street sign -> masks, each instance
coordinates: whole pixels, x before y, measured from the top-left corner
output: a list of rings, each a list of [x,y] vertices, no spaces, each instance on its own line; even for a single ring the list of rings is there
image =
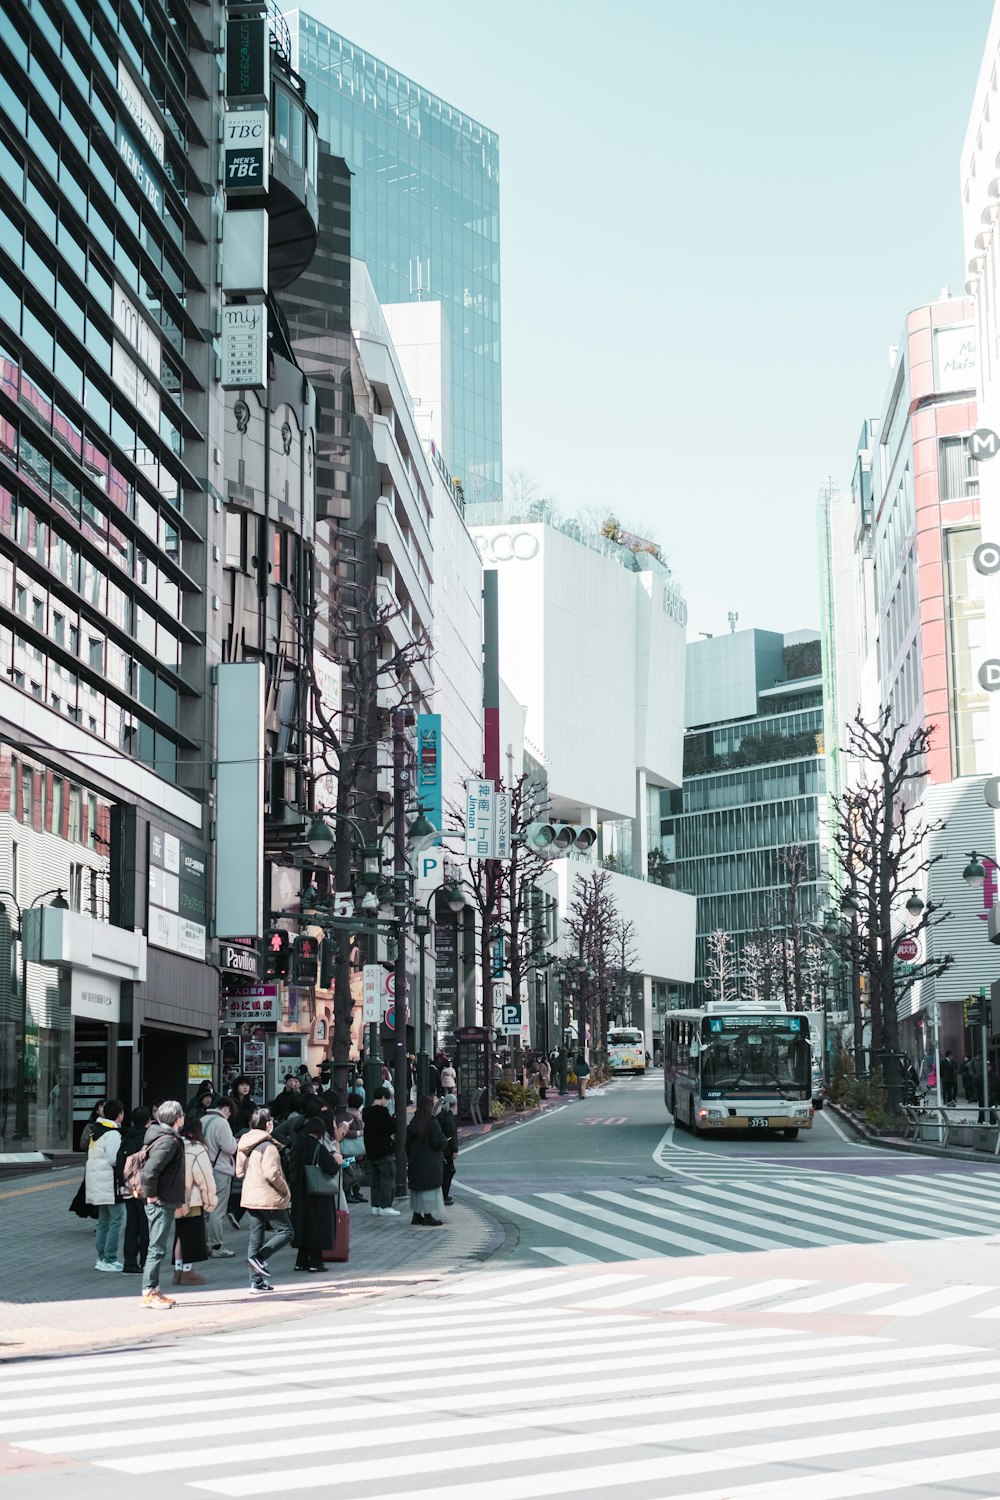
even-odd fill
[[[520,1037],[522,1026],[522,1008],[521,1004],[505,1003],[500,1010],[500,1030],[506,1034]]]
[[[918,939],[914,936],[904,936],[898,943],[896,949],[896,959],[903,963],[913,963],[918,959],[920,950]]]
[[[980,665],[977,675],[980,686],[986,691],[992,692],[1000,688],[1000,659],[988,659]]]
[[[495,801],[495,858],[501,861],[510,861],[512,852],[512,811],[511,796],[509,792],[498,792]]]
[[[986,1025],[989,1018],[987,1000],[977,996],[971,996],[963,1001],[963,1018],[965,1027]]]
[[[990,576],[1000,570],[1000,546],[990,542],[984,542],[977,547],[973,554],[974,567],[979,574],[985,576]]]
[[[970,457],[978,461],[988,460],[994,458],[1000,450],[1000,435],[988,428],[979,428],[970,433],[966,440],[965,446]]]
[[[377,1024],[381,1017],[380,993],[385,972],[381,964],[366,964],[363,968],[363,1024]]]
[[[433,893],[444,884],[446,851],[440,847],[432,847],[415,856],[416,875],[415,884],[415,896],[418,902],[429,907]]]
[[[466,784],[466,858],[490,859],[495,857],[495,806],[496,792],[493,782],[488,780],[470,779]]]

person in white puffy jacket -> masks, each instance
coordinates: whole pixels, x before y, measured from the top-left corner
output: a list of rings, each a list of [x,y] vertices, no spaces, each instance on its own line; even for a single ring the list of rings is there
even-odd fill
[[[85,1191],[87,1203],[98,1208],[98,1219],[96,1231],[96,1271],[121,1273],[123,1265],[117,1255],[126,1215],[117,1163],[122,1140],[121,1127],[124,1117],[124,1106],[121,1101],[113,1099],[106,1102],[103,1112],[94,1124],[88,1148],[85,1172]]]

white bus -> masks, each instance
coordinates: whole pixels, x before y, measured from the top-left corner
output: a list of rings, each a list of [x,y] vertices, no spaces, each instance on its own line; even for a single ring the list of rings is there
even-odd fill
[[[812,1058],[808,1015],[786,1010],[782,1003],[709,1002],[704,1009],[674,1011],[665,1016],[664,1100],[676,1123],[697,1133],[724,1130],[780,1131],[790,1138],[813,1125]]]
[[[607,1045],[609,1066],[612,1073],[622,1073],[643,1074],[646,1068],[644,1034],[640,1029],[629,1027],[609,1027],[607,1035]]]

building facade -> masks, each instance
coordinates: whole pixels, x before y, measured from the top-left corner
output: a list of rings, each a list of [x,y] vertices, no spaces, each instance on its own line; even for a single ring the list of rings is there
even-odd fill
[[[982,794],[988,763],[988,696],[977,675],[983,645],[984,588],[973,562],[981,540],[979,486],[985,468],[970,455],[968,439],[977,426],[977,342],[971,301],[944,295],[936,302],[910,312],[892,356],[890,377],[880,413],[863,424],[849,495],[825,493],[820,508],[830,789],[833,799],[856,785],[868,768],[843,751],[849,722],[859,712],[869,724],[887,707],[904,744],[916,729],[931,729],[925,781],[913,789],[918,815],[929,827],[926,853],[936,864],[915,882],[923,899],[933,901],[950,918],[921,935],[921,959],[950,955],[953,961],[945,975],[912,987],[901,1004],[901,1035],[905,1046],[919,1056],[929,1041],[934,1002],[941,1004],[942,1046],[965,1052],[958,1001],[975,991],[995,964],[980,946],[980,914],[962,891],[961,878],[968,850],[990,840],[990,815]],[[906,925],[907,880],[895,919],[901,931]],[[832,800],[828,817],[835,822],[838,810]]]
[[[748,982],[747,945],[765,948],[796,926],[804,940],[823,916],[826,886],[821,806],[825,789],[823,701],[819,638],[807,631],[791,634],[746,630],[688,643],[683,787],[661,791],[659,831],[662,852],[679,887],[697,896],[696,993],[699,1001],[710,998],[706,986],[713,933],[727,933],[732,990],[741,992]],[[778,961],[784,990],[785,954]]]
[[[576,876],[604,867],[619,916],[634,923],[641,996],[632,1018],[652,1038],[654,985],[677,991],[693,979],[695,910],[693,898],[674,887],[670,871],[650,853],[651,814],[658,811],[662,790],[680,786],[682,759],[685,605],[676,579],[655,555],[615,541],[545,505],[523,512],[496,507],[491,525],[478,520],[470,527],[486,571],[494,570],[499,584],[500,674],[523,717],[524,764],[535,769],[545,788],[548,818],[596,827],[600,838],[589,855],[572,854],[552,864],[557,919],[566,921]],[[513,733],[501,728],[501,771],[508,782],[521,768]]]
[[[440,301],[448,333],[446,377],[450,387],[450,409],[440,445],[451,473],[460,478],[468,495],[489,497],[499,490],[502,478],[499,222],[499,150],[497,136],[483,125],[300,10],[288,11],[294,66],[306,80],[311,104],[318,110],[320,135],[331,151],[345,160],[351,173],[353,253],[368,265],[379,302]]]
[[[211,53],[226,22],[225,6],[206,5],[179,29],[159,5],[26,4],[5,0],[0,9],[0,896],[0,1133],[7,1148],[68,1149],[97,1097],[186,1087],[188,1064],[213,1055],[219,981],[212,963],[208,748],[215,738],[211,670],[221,657],[212,548],[219,538],[211,490],[224,422],[211,333],[222,313],[217,281],[218,146],[223,109]]]

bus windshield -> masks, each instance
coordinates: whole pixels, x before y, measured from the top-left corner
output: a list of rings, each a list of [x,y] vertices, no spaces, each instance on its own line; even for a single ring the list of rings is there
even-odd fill
[[[608,1030],[607,1038],[609,1046],[623,1046],[642,1047],[643,1033],[639,1030],[618,1028]]]
[[[702,1089],[729,1092],[766,1088],[811,1090],[811,1051],[806,1017],[783,1013],[759,1015],[714,1015],[704,1018],[700,1051]]]

